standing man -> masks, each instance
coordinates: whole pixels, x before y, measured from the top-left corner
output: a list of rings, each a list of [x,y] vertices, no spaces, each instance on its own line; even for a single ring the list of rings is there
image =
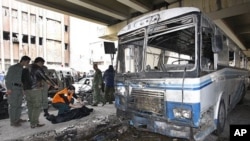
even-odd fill
[[[49,108],[48,101],[48,92],[49,86],[46,81],[43,81],[43,85],[42,96],[42,105],[44,113],[45,118],[46,117],[49,116],[48,109]],[[44,72],[47,77],[48,75],[48,70],[47,66],[43,65],[45,66],[42,66]]]
[[[66,87],[68,87],[74,83],[74,80],[71,74],[69,73],[71,72],[67,72],[65,76],[65,81]]]
[[[6,92],[8,100],[9,108],[10,125],[14,127],[17,127],[22,125],[19,123],[26,121],[21,119],[20,120],[22,109],[23,91],[23,85],[21,80],[23,67],[28,66],[28,65],[30,62],[31,58],[27,56],[23,56],[20,61],[20,62],[16,64],[9,67],[7,74],[5,78],[6,88],[7,86],[7,92]]]
[[[109,104],[113,104],[114,94],[113,96],[114,90],[114,81],[115,73],[114,69],[112,65],[109,65],[109,68],[104,72],[103,79],[105,83],[105,90],[104,88],[105,98],[108,103],[109,101]]]
[[[45,60],[41,57],[37,57],[37,59],[36,57],[33,64],[32,64],[27,68],[23,69],[22,77],[23,87],[25,91],[26,98],[28,111],[28,115],[30,120],[30,127],[32,128],[41,127],[45,125],[46,124],[40,124],[39,121],[39,116],[41,111],[42,103],[42,97],[43,85],[43,81],[44,81],[50,85],[56,87],[54,88],[58,88],[58,86],[54,85],[53,81],[47,76],[45,74],[42,68],[44,64]]]
[[[92,85],[93,91],[93,98],[94,102],[93,102],[92,106],[97,106],[99,103],[100,102],[104,103],[101,105],[104,106],[106,102],[105,101],[101,94],[102,85],[103,81],[102,77],[102,73],[98,67],[98,66],[99,65],[95,64],[94,63],[93,68],[95,71]]]

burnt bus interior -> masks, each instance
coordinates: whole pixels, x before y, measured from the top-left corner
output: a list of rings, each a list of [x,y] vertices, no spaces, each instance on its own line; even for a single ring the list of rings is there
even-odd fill
[[[246,65],[246,59],[243,54],[229,38],[205,17],[199,14],[192,14],[186,16],[151,25],[145,28],[142,28],[135,31],[119,37],[119,43],[120,45],[118,53],[118,72],[124,73],[149,72],[176,72],[176,73],[185,71],[189,72],[188,76],[202,76],[217,70],[217,64],[220,66],[226,66],[242,68]],[[215,56],[217,60],[214,62]],[[144,49],[143,46],[147,46]]]
[[[196,18],[191,15],[177,19],[167,21],[150,26],[145,29],[140,29],[136,31],[120,37],[120,47],[118,53],[118,59],[121,63],[118,63],[118,72],[139,72],[145,70],[148,72],[158,71],[159,72],[183,71],[185,69],[190,70],[194,69],[196,62],[196,41],[197,43],[196,34],[196,28],[195,24]],[[146,54],[143,62],[143,48],[145,38],[146,40]],[[135,61],[131,64],[134,66],[126,65],[126,63],[130,61]]]

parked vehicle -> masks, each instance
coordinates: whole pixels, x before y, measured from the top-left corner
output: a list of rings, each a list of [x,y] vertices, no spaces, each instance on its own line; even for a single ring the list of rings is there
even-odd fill
[[[91,89],[93,77],[87,77],[83,78],[77,82],[76,82],[73,84],[72,84],[75,88],[75,93],[77,94],[81,91],[79,90],[84,91],[89,91],[87,90]]]
[[[84,103],[87,105],[89,105],[93,104],[93,92],[92,94],[93,90],[85,87],[87,89],[80,89],[79,93],[78,94],[79,97],[81,97],[81,100],[85,102]]]
[[[50,79],[55,82],[56,85],[57,83],[58,87],[56,90],[54,87],[50,87],[48,91],[48,97],[53,98],[53,97],[57,91],[62,90],[64,88],[63,81],[64,80],[61,80],[57,73],[55,69],[48,69],[48,74]]]
[[[79,79],[78,78],[77,71],[72,68],[66,67],[51,67],[49,68],[55,70],[57,74],[59,79],[62,80],[67,76],[70,75],[72,77],[72,81],[75,82]]]
[[[5,88],[6,88],[5,83],[5,74],[4,73],[0,73],[0,87]]]
[[[92,91],[93,91],[92,88],[92,83],[93,77],[87,77],[83,78],[79,81],[78,82],[73,84],[73,87],[74,85],[76,89],[75,91],[78,96],[81,97],[82,101],[85,101],[85,104],[87,104],[91,105],[93,100]]]
[[[8,109],[8,105],[7,98],[5,94],[6,94],[6,89],[2,87],[0,89],[0,119],[4,119],[9,118]]]

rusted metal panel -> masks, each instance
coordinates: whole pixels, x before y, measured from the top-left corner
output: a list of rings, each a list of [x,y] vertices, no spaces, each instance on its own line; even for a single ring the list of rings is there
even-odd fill
[[[131,93],[131,96],[129,102],[129,107],[134,108],[137,110],[144,112],[157,114],[162,115],[163,115],[164,107],[164,93],[162,92],[157,91],[153,91],[142,89],[137,89],[139,90],[133,89]]]

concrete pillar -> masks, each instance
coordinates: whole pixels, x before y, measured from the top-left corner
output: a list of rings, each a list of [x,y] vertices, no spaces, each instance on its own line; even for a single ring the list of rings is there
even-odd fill
[[[0,22],[0,34],[1,32],[0,37],[0,42],[1,56],[1,68],[2,70],[0,71],[5,71],[5,61],[4,52],[3,37],[3,22]],[[2,1],[0,1],[0,13],[1,17],[0,15],[0,21],[3,21],[2,16]]]
[[[61,43],[62,57],[62,63],[64,67],[65,65],[65,51],[64,36],[65,31],[64,28],[64,15],[62,14],[60,14],[61,18]]]
[[[14,51],[13,47],[13,43],[12,30],[12,3],[11,5],[12,1],[8,1],[9,3],[8,2],[9,6],[9,26],[10,32],[9,30],[10,40],[9,39],[10,47],[10,64],[13,65],[14,63],[13,57],[14,59],[13,54],[13,49]]]
[[[40,48],[39,45],[39,8],[36,8],[35,13],[36,17],[35,26],[36,27],[35,30],[36,30],[35,33],[35,39],[36,43],[35,41],[36,50],[36,54],[38,55],[35,56],[40,56],[39,49]]]
[[[19,55],[20,57],[24,55],[23,53],[24,51],[22,45],[23,44],[22,41],[22,29],[21,31],[22,25],[22,20],[21,16],[22,18],[21,11],[21,4],[22,3],[18,4],[18,10],[17,8],[18,12],[17,10],[18,14],[18,18],[19,16],[18,21],[18,35],[19,49]]]
[[[42,10],[42,16],[43,20],[42,18],[43,22],[43,46],[42,44],[43,48],[43,56],[46,61],[46,65],[47,63],[47,35],[46,37],[47,33],[46,34],[47,30],[47,23],[46,14],[46,10]]]

